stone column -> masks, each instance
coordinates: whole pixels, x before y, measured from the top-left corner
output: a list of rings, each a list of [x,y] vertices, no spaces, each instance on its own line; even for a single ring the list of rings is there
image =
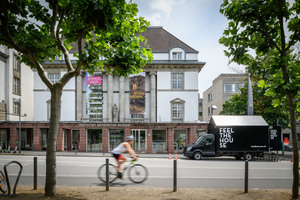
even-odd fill
[[[126,79],[122,76],[119,78],[120,82],[119,97],[119,107],[120,115],[119,120],[120,122],[124,122],[125,120],[125,92],[124,79]]]
[[[105,128],[102,129],[102,146],[103,150],[102,151],[104,150],[104,152],[109,152],[109,146],[108,148],[109,144],[109,129],[105,127]]]
[[[87,151],[86,146],[87,148],[87,144],[86,141],[87,141],[86,134],[87,136],[86,131],[86,130],[87,129],[83,128],[78,129],[80,130],[80,152],[85,152]]]
[[[71,129],[67,129],[67,151],[72,151],[72,133]]]
[[[174,129],[172,128],[168,128],[167,131],[167,143],[168,147],[166,148],[168,148],[168,152],[170,153],[174,153]]]
[[[19,139],[19,127],[18,129],[16,125],[15,127],[10,128],[10,150],[13,151],[14,151],[15,146],[16,148],[16,143]],[[19,149],[19,143],[18,145],[18,151]]]
[[[57,138],[57,148],[56,146],[57,151],[64,151],[64,129],[61,127],[59,127]]]
[[[150,92],[150,102],[151,106],[149,107],[151,107],[150,111],[151,115],[151,122],[156,122],[156,79],[155,75],[156,77],[156,72],[150,72],[151,79]]]
[[[146,139],[147,137],[147,153],[152,153],[152,129],[147,129],[147,133],[145,134],[147,134]]]
[[[36,151],[42,151],[42,136],[41,129],[36,126],[34,126],[33,129],[33,150]]]
[[[108,122],[112,122],[112,115],[113,99],[113,76],[110,74],[108,74],[108,89],[107,93],[108,97],[107,102],[107,114]]]
[[[76,80],[76,103],[75,101],[76,105],[76,120],[79,121],[82,119],[83,109],[82,111],[83,107],[82,90],[82,76],[80,75],[78,76],[77,76],[75,80]]]

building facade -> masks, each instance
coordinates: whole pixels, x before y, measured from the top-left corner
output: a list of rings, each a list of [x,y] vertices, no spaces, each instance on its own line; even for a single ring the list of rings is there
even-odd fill
[[[200,129],[205,131],[207,124],[198,122],[198,95],[198,75],[205,63],[198,61],[198,52],[175,37],[161,27],[150,27],[142,35],[146,38],[154,56],[153,62],[146,65],[142,73],[125,77],[116,76],[99,70],[92,75],[84,72],[69,81],[64,88],[61,103],[60,125],[57,140],[57,151],[70,151],[74,150],[85,151],[109,152],[129,135],[135,135],[134,149],[139,152],[180,152],[186,144],[194,141]],[[49,126],[50,106],[50,92],[35,71],[33,77],[34,109],[33,121],[22,122],[22,128],[28,149],[37,150],[43,150],[47,148],[46,139]],[[45,70],[50,80],[54,82],[60,79],[66,71],[63,58],[58,58],[52,63],[44,63]],[[5,130],[7,137],[11,141],[12,149],[18,138],[18,122],[5,121],[0,124],[0,130]],[[71,49],[70,57],[75,60]]]
[[[210,119],[212,115],[217,115],[221,112],[223,108],[222,106],[226,101],[230,99],[232,95],[237,94],[241,93],[240,92],[239,88],[243,87],[245,83],[247,80],[247,75],[245,74],[220,74],[217,78],[213,80],[212,86],[207,89],[203,94],[203,121],[204,121],[208,122]]]
[[[0,45],[0,122],[15,121],[33,121],[33,108],[34,106],[33,101],[34,97],[33,92],[33,72],[30,67],[24,64],[19,62],[17,52],[2,45]],[[10,140],[7,129],[3,129],[0,124],[0,148],[7,148],[10,142]],[[22,142],[21,145],[25,149],[26,143]]]

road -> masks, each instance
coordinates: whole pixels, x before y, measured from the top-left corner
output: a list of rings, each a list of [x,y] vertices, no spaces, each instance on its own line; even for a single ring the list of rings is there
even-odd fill
[[[177,184],[178,188],[244,188],[245,162],[231,159],[207,159],[199,161],[191,160],[187,158],[180,158],[177,162],[177,177],[178,175]],[[57,185],[74,186],[85,186],[96,185],[105,186],[99,180],[96,175],[97,170],[100,165],[104,164],[106,158],[102,157],[81,157],[57,156]],[[249,162],[249,188],[292,188],[292,162],[284,161],[277,162],[255,161]],[[118,180],[110,186],[143,187],[152,187],[173,188],[173,161],[166,158],[142,158],[137,162],[144,165],[149,169],[149,177],[147,181],[141,184],[137,184],[131,183],[128,179],[122,180]],[[20,162],[23,166],[23,170],[19,184],[24,185],[33,185],[33,156],[18,156],[0,155],[0,170],[3,170],[5,164],[13,160]],[[46,160],[45,156],[37,156],[38,160],[38,185],[44,185],[45,179]],[[19,165],[12,164],[7,167],[11,185],[13,185],[19,169]],[[109,159],[111,163],[115,162],[111,156]]]

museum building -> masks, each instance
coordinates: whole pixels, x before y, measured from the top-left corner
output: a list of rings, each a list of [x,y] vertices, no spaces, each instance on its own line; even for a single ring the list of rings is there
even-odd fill
[[[181,152],[184,146],[191,143],[203,132],[207,130],[207,123],[198,121],[198,76],[205,63],[198,61],[198,52],[174,36],[161,27],[149,27],[142,35],[146,38],[153,54],[154,59],[144,67],[143,72],[127,77],[117,76],[100,71],[90,74],[83,72],[78,76],[72,79],[65,85],[61,101],[61,112],[59,128],[57,139],[57,151],[105,152],[109,152],[120,143],[124,141],[126,136],[132,135],[136,138],[133,147],[138,153],[152,153]],[[19,139],[19,130],[21,130],[21,149],[41,151],[47,149],[47,134],[49,127],[50,105],[50,91],[41,80],[36,71],[32,71],[32,84],[25,84],[21,86],[22,90],[26,88],[26,92],[10,95],[6,90],[2,102],[4,108],[2,112],[6,113],[0,123],[0,137],[2,149],[7,149],[10,144],[10,149],[14,149]],[[59,80],[67,70],[63,58],[58,58],[52,63],[45,63],[44,67],[49,79],[53,82]],[[10,57],[4,51],[0,56],[0,71],[3,62],[8,67]],[[70,52],[70,58],[75,61],[73,54],[76,50],[75,46]],[[22,69],[28,67],[22,63]],[[27,95],[33,97],[25,99]],[[32,113],[29,117],[27,113]],[[16,73],[12,70],[11,74]]]

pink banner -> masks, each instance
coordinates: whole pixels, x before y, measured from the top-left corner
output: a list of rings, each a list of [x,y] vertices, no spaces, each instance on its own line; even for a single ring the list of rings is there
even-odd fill
[[[88,76],[87,79],[87,86],[93,84],[97,84],[101,85],[101,77],[99,76]]]

